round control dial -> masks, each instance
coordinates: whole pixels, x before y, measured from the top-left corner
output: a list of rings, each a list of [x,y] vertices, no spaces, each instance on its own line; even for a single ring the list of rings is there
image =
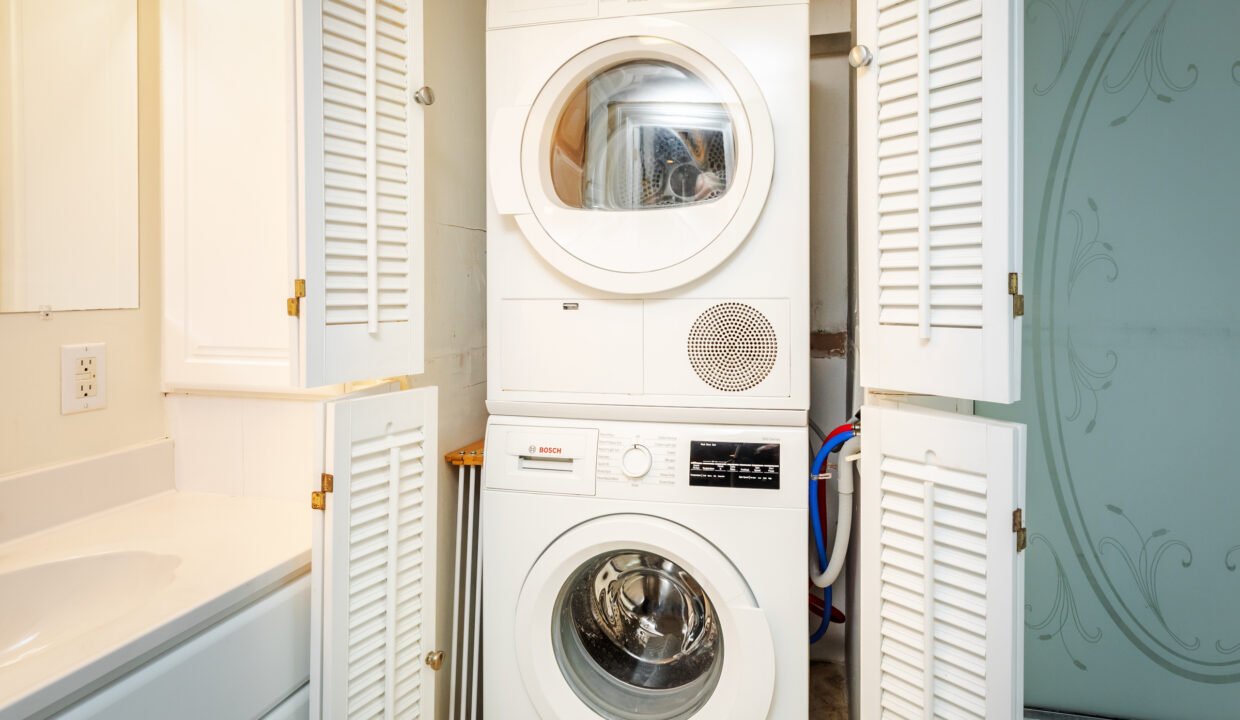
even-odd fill
[[[630,478],[639,478],[645,476],[652,468],[652,454],[646,446],[639,444],[635,444],[625,450],[621,457],[621,471]]]

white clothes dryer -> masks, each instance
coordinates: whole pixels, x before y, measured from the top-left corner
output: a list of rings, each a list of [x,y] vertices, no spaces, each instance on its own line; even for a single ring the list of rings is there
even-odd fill
[[[803,720],[808,714],[808,640],[806,626],[806,546],[807,440],[804,428],[574,421],[493,416],[489,421],[483,495],[483,715],[511,720]]]
[[[491,0],[488,13],[487,72],[490,201],[488,230],[489,407],[495,413],[559,416],[803,424],[808,405],[809,252],[808,7],[805,0]],[[625,412],[625,408],[664,408],[663,412]]]

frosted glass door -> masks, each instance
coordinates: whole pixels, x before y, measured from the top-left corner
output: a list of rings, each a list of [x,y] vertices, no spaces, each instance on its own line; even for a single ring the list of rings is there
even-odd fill
[[[1236,458],[1240,378],[1240,311],[1234,298],[1240,249],[1240,3],[1224,0],[1126,2],[1118,0],[1036,0],[1026,5],[1025,132],[1025,247],[1024,400],[1013,406],[978,405],[981,414],[1027,423],[1029,430],[1026,584],[1026,703],[1034,707],[1125,718],[1231,720],[1240,706],[1240,498]]]

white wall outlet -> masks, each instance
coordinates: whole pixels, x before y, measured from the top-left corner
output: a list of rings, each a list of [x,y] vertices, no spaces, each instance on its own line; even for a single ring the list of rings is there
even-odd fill
[[[103,342],[78,345],[66,345],[61,347],[61,414],[71,414],[106,408],[107,400],[106,369],[106,346]]]

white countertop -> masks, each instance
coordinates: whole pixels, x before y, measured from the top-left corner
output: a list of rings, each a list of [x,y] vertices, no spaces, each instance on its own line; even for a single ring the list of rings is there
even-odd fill
[[[170,579],[140,602],[104,624],[50,645],[0,668],[0,720],[24,719],[67,697],[77,695],[115,677],[156,650],[207,625],[272,588],[308,571],[310,560],[311,512],[305,502],[167,492],[0,544],[0,574],[64,560],[109,553],[151,553],[173,559]],[[74,603],[93,602],[90,584],[84,581]]]

